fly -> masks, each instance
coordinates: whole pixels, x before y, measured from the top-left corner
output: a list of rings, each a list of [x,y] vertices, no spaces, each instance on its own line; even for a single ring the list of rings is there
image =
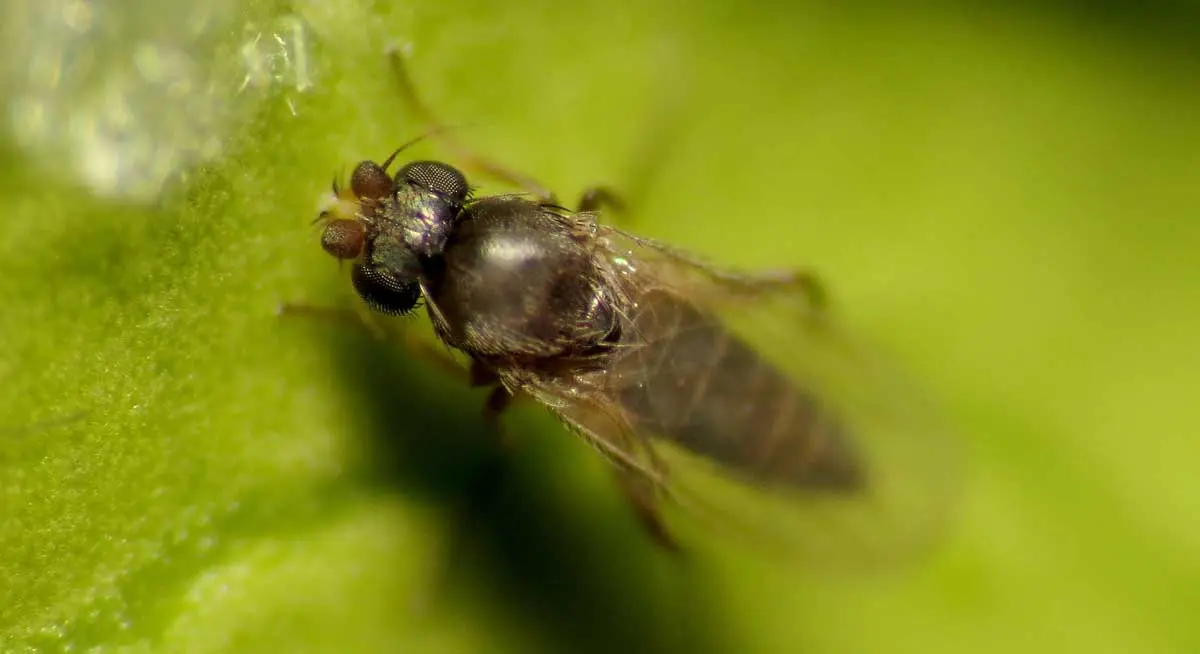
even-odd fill
[[[496,415],[518,394],[539,402],[611,462],[645,524],[664,545],[676,546],[659,509],[665,501],[792,558],[823,560],[887,558],[923,543],[943,516],[949,453],[905,386],[881,371],[830,319],[824,288],[814,275],[805,271],[747,274],[724,271],[674,247],[612,227],[604,219],[622,207],[618,196],[608,189],[589,190],[572,210],[562,206],[538,185],[460,147],[458,151],[472,167],[523,187],[527,193],[476,196],[461,169],[440,161],[420,160],[393,166],[403,146],[382,162],[361,161],[322,216],[322,249],[350,266],[350,283],[367,307],[380,314],[404,315],[423,304],[439,340],[468,357],[473,381],[494,388],[487,404]],[[411,105],[431,124],[430,114],[416,97],[399,57],[393,58]]]

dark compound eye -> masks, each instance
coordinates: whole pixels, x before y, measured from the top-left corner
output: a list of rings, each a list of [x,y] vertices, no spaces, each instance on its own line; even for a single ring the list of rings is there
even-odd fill
[[[365,241],[365,228],[360,221],[352,219],[337,219],[328,222],[324,228],[321,241],[322,248],[329,254],[339,259],[345,260],[357,258],[363,250]]]
[[[355,196],[360,199],[381,199],[388,196],[394,192],[395,184],[384,169],[380,165],[370,161],[362,161],[354,169],[350,178],[350,187]]]
[[[417,161],[406,164],[396,173],[396,184],[405,183],[413,184],[434,192],[457,204],[461,204],[465,200],[469,190],[465,177],[460,171],[444,163],[432,161]]]
[[[420,297],[420,285],[416,282],[403,282],[389,274],[358,263],[352,270],[352,283],[358,294],[370,308],[381,313],[392,315],[406,314],[415,308]]]

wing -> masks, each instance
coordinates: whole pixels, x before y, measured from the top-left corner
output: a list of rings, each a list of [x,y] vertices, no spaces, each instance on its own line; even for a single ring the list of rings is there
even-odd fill
[[[820,290],[804,275],[743,275],[718,271],[677,250],[606,227],[597,227],[596,242],[610,269],[610,283],[621,290],[622,332],[605,366],[580,373],[569,387],[534,381],[525,390],[545,404],[613,463],[651,483],[662,495],[712,526],[793,559],[824,565],[841,561],[859,565],[907,558],[937,535],[956,494],[957,452],[910,384],[866,353],[820,309]]]

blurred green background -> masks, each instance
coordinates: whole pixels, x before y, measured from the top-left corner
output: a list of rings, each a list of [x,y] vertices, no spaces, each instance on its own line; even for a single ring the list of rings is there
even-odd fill
[[[0,263],[0,651],[321,652],[745,651],[750,652],[1179,652],[1200,650],[1200,494],[1195,399],[1200,367],[1200,10],[1191,3],[663,3],[268,2],[148,5],[49,0],[4,6],[0,191],[6,199]],[[446,121],[469,124],[462,137],[570,197],[596,181],[646,192],[636,228],[734,266],[814,265],[828,278],[842,314],[925,385],[967,453],[957,522],[930,558],[881,576],[781,570],[753,554],[700,541],[692,574],[654,549],[632,523],[595,456],[532,406],[509,417],[522,442],[516,457],[497,457],[478,417],[481,394],[350,329],[275,316],[280,301],[351,307],[351,289],[308,225],[331,176],[362,158],[379,158],[420,129],[398,102],[382,51],[393,42],[408,51],[418,87]],[[446,155],[425,144],[413,156]]]

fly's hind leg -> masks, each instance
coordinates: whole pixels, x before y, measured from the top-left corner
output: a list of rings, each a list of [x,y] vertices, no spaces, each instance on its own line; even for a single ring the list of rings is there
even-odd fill
[[[440,121],[418,93],[403,56],[397,47],[388,47],[387,53],[403,103],[426,127],[426,135],[436,139],[453,152],[458,164],[472,172],[488,176],[504,184],[521,189],[539,201],[548,204],[556,204],[556,197],[547,187],[532,177],[507,167],[469,147],[453,136],[448,126]]]
[[[499,450],[489,456],[474,475],[441,536],[441,541],[429,568],[410,597],[410,609],[419,613],[427,610],[431,601],[443,595],[451,573],[464,555],[464,549],[471,541],[472,530],[477,522],[475,518],[504,479],[506,472],[505,461],[510,445],[501,423],[502,414],[512,403],[514,396],[504,387],[491,369],[473,360],[468,370],[457,362],[447,350],[416,336],[409,330],[391,330],[364,307],[354,309],[308,305],[300,303],[283,303],[278,310],[280,317],[300,317],[329,323],[343,328],[360,330],[382,342],[399,341],[411,353],[448,373],[466,381],[473,387],[493,387],[483,407],[483,421]]]
[[[632,510],[640,526],[655,543],[669,553],[676,556],[681,556],[685,553],[668,528],[660,509],[660,497],[652,481],[634,471],[618,468],[615,472],[615,481]]]
[[[424,610],[432,598],[442,595],[446,585],[471,543],[475,541],[474,532],[478,527],[480,513],[490,510],[490,503],[506,480],[508,455],[512,445],[501,422],[503,412],[512,404],[514,397],[500,382],[493,370],[473,359],[469,371],[469,381],[472,388],[493,387],[483,406],[483,419],[490,436],[495,437],[489,445],[498,445],[473,473],[456,506],[452,507],[448,523],[441,535],[440,549],[427,578],[418,588],[412,599],[413,608],[418,611]]]
[[[708,263],[687,252],[665,243],[617,230],[626,237],[641,246],[656,252],[677,264],[697,271],[720,285],[742,297],[751,297],[783,294],[792,296],[802,302],[802,308],[809,317],[819,322],[823,320],[829,309],[829,294],[822,279],[815,271],[805,268],[790,268],[751,272],[723,270]]]
[[[806,309],[812,316],[819,318],[828,310],[829,296],[822,279],[813,271],[806,269],[784,269],[750,273],[721,270],[671,245],[618,230],[633,241],[655,251],[680,264],[701,271],[707,276],[731,289],[747,295],[782,293],[793,293],[802,298]],[[608,186],[593,186],[583,192],[576,207],[579,212],[599,212],[622,219],[629,213],[630,205],[626,199]]]
[[[784,296],[797,300],[805,316],[819,325],[827,316],[830,308],[829,294],[821,277],[814,270],[802,268],[777,269],[751,273],[724,271],[705,267],[705,272],[716,281],[745,297]]]
[[[829,310],[829,295],[826,287],[820,276],[812,270],[800,268],[773,270],[753,274],[735,273],[719,273],[720,279],[753,294],[768,294],[782,292],[792,292],[802,297],[806,307],[813,316],[819,318]]]

